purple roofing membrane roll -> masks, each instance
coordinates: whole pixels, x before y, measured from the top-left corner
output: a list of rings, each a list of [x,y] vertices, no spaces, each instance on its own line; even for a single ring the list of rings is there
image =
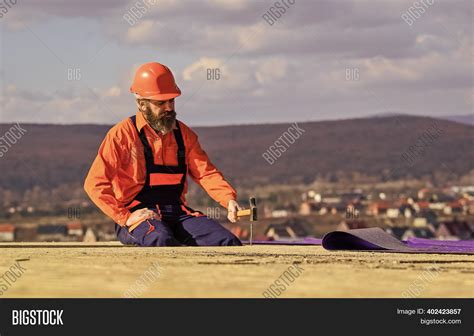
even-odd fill
[[[357,229],[345,231],[334,231],[326,234],[323,238],[322,244],[325,249],[332,250],[406,250],[410,250],[410,248],[400,241],[380,228],[370,228],[366,229]]]
[[[367,228],[344,231],[335,231],[327,233],[322,239],[309,237],[299,240],[256,241],[252,244],[277,245],[321,245],[328,250],[346,250],[369,251],[385,252],[406,253],[472,254],[474,254],[474,240],[448,241],[415,238],[411,238],[406,241],[400,241],[380,228]]]
[[[443,253],[466,254],[474,254],[474,241],[445,241],[413,238],[405,242],[400,241],[380,228],[366,228],[364,229],[357,229],[346,231],[336,231],[326,234],[323,238],[322,244],[325,249],[330,250],[348,250],[371,251],[411,253]]]

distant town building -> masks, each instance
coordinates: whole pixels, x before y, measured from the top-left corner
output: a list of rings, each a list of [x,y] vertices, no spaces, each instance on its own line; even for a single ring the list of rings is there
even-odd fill
[[[413,207],[417,213],[425,209],[429,209],[429,207],[430,203],[426,201],[419,201],[415,203],[414,202]]]
[[[347,212],[347,207],[346,203],[344,203],[340,202],[342,203],[332,204],[330,207],[330,212],[334,215],[338,214],[338,213],[342,214],[346,214]]]
[[[419,217],[421,217],[425,218],[428,224],[435,224],[437,221],[437,216],[436,212],[431,209],[425,209],[427,210],[423,210],[419,213]]]
[[[284,240],[293,238],[289,232],[288,231],[286,225],[282,224],[270,224],[267,228],[265,232],[266,237],[271,240]]]
[[[443,212],[446,215],[459,214],[463,213],[464,208],[460,201],[454,201],[449,203],[444,207]]]
[[[439,227],[436,231],[436,236],[438,239],[453,240],[459,240],[457,239],[465,240],[474,238],[473,232],[473,228],[465,221],[459,221],[455,220],[453,221],[440,223]]]
[[[474,214],[474,201],[472,200],[470,200],[467,205],[467,212],[470,214]]]
[[[11,242],[15,240],[15,226],[11,224],[4,224],[0,225],[0,241],[3,242]]]
[[[92,242],[96,242],[97,240],[96,236],[93,230],[89,227],[86,231],[85,236],[84,234],[83,242],[88,242],[88,243]]]
[[[293,221],[285,223],[279,224],[270,224],[265,231],[265,235],[268,239],[273,240],[287,240],[301,238],[308,236],[308,232],[300,223]]]
[[[349,203],[356,204],[360,203],[366,199],[366,198],[362,193],[356,192],[353,192],[349,193],[343,193],[341,196],[341,201],[344,203]]]
[[[418,238],[431,239],[435,237],[434,233],[428,228],[422,228],[402,227],[393,227],[385,229],[386,232],[396,237],[397,239],[402,240],[407,240],[410,238]]]
[[[386,216],[389,218],[398,218],[398,217],[400,214],[400,210],[397,208],[388,208],[386,212]]]
[[[435,238],[435,235],[430,229],[426,228],[411,228],[407,230],[406,230],[402,237],[402,240],[407,240],[410,238],[419,238],[430,239]]]
[[[375,216],[384,215],[386,215],[387,211],[390,207],[390,205],[388,202],[384,201],[378,201],[371,203],[369,206],[369,213]]]
[[[346,221],[342,221],[337,227],[336,230],[341,231],[346,231],[354,229],[358,229],[367,228],[367,226],[365,222],[360,220],[344,220]]]
[[[50,224],[46,225],[39,225],[37,228],[37,240],[40,241],[48,241],[52,242],[65,241],[65,239],[67,235],[68,229],[67,231],[67,226],[62,224]]]
[[[340,196],[336,195],[329,195],[327,196],[323,196],[323,200],[322,201],[328,204],[336,204],[341,203],[342,200]]]
[[[272,214],[272,217],[277,218],[288,217],[289,213],[289,211],[284,209],[275,209],[277,210],[273,210],[271,214]]]
[[[423,188],[418,191],[417,196],[420,200],[421,199],[427,198],[427,194],[431,191],[430,190],[429,188]]]
[[[410,218],[413,217],[416,211],[413,205],[408,203],[403,203],[399,208],[400,213],[406,218]]]
[[[390,228],[386,228],[385,231],[390,234],[397,238],[397,239],[402,240],[402,238],[407,230],[407,227],[388,227]]]
[[[37,227],[35,226],[19,226],[16,228],[15,235],[15,241],[23,242],[27,242],[36,241],[37,239]]]
[[[415,227],[422,228],[426,228],[428,223],[427,219],[423,217],[418,217],[413,219],[413,226]]]
[[[111,232],[100,230],[96,233],[96,241],[116,241],[118,240],[116,235],[115,232]]]
[[[323,206],[323,204],[321,203],[313,202],[309,201],[305,201],[300,204],[299,213],[301,215],[309,215],[313,213],[318,213],[321,209]]]
[[[70,236],[75,236],[79,237],[83,236],[84,232],[81,223],[77,222],[72,222],[67,224],[67,234]]]

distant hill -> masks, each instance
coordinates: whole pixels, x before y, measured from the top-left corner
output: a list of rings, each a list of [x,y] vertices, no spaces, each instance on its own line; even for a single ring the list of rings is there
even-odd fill
[[[318,176],[337,178],[338,174],[349,174],[355,172],[381,178],[394,167],[400,168],[394,178],[406,176],[418,177],[449,169],[449,174],[464,175],[473,169],[474,149],[474,127],[444,120],[435,120],[442,133],[434,143],[425,148],[425,154],[416,158],[411,167],[401,159],[402,154],[417,142],[417,138],[430,128],[435,119],[410,116],[389,116],[391,117],[297,123],[306,132],[271,166],[261,156],[291,124],[244,125],[194,128],[200,137],[201,144],[214,162],[230,180],[246,185],[262,183],[290,183],[311,182]],[[0,187],[15,190],[24,190],[35,185],[49,188],[65,184],[82,184],[99,146],[110,126],[98,125],[49,125],[23,124],[27,132],[1,159]],[[0,134],[4,134],[10,125],[0,124]]]
[[[474,125],[474,114],[466,114],[462,115],[448,115],[435,117],[438,119],[447,120],[463,124],[470,125]],[[374,118],[399,117],[409,117],[410,115],[400,113],[396,112],[383,112],[385,113],[380,113],[371,115],[368,117],[369,119]]]
[[[472,125],[474,125],[474,114],[468,114],[464,115],[446,116],[440,117],[440,119],[442,119],[449,120],[463,124]]]

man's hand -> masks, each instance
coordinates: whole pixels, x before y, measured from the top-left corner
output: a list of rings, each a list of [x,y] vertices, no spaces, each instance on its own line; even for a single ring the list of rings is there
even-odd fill
[[[227,218],[228,218],[230,222],[234,223],[238,220],[237,213],[238,210],[241,210],[241,208],[235,200],[230,200],[227,207],[228,211],[228,215]]]
[[[148,219],[157,218],[158,218],[158,215],[153,211],[146,208],[142,208],[144,209],[139,209],[133,212],[128,219],[125,225],[129,227],[138,224]]]

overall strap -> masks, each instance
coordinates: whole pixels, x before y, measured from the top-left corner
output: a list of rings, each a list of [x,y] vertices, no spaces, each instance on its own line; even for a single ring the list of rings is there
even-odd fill
[[[144,152],[147,165],[148,167],[148,164],[153,164],[153,162],[154,162],[152,149],[149,143],[143,130],[139,131],[138,130],[136,123],[136,116],[135,116],[130,117],[130,118],[135,128],[144,147]]]
[[[130,118],[135,128],[144,147],[145,165],[146,170],[145,177],[145,181],[144,188],[149,188],[150,179],[150,175],[149,173],[151,169],[151,168],[154,164],[153,154],[151,146],[150,146],[143,130],[139,131],[138,130],[136,123],[136,117],[135,115],[131,117]]]
[[[176,120],[176,125],[177,129],[174,130],[174,134],[178,147],[177,158],[178,162],[178,166],[182,167],[186,165],[185,154],[185,148],[183,139],[180,127],[180,122]]]

